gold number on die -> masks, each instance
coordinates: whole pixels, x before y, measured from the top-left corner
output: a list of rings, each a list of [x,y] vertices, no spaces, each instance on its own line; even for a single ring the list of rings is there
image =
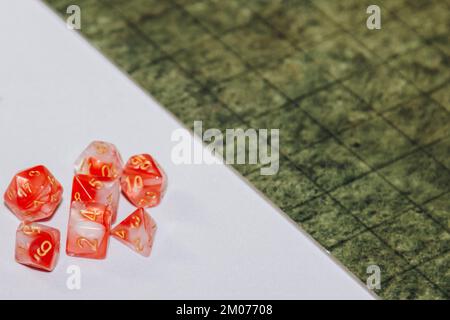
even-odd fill
[[[85,245],[91,249],[93,251],[97,251],[98,243],[97,239],[91,240],[87,239],[83,237],[81,237],[77,239],[77,244],[79,247],[84,249],[85,247]]]
[[[74,195],[75,202],[76,201],[81,201],[81,194],[78,192],[77,191]]]
[[[97,189],[101,189],[103,187],[103,183],[99,181],[94,178],[92,178],[89,182],[89,184],[93,187]]]
[[[115,235],[116,235],[122,239],[125,239],[126,235],[126,231],[125,230],[121,230],[119,231],[115,231]]]
[[[143,244],[142,246],[140,238],[137,238],[134,243],[135,245],[135,247],[138,252],[142,252],[144,249]]]
[[[134,179],[133,184],[131,181],[129,176],[128,175],[126,179],[127,187],[128,192],[132,192],[134,188],[135,188],[139,190],[143,188],[143,180],[141,176],[138,175],[134,177]]]
[[[54,177],[49,175],[48,177],[47,175],[47,178],[52,186],[54,186],[56,181]]]
[[[95,143],[96,152],[99,154],[105,154],[108,150],[108,148],[105,144],[101,143],[97,143],[96,145]]]
[[[134,215],[134,216],[131,217],[131,227],[138,228],[140,226],[141,220],[139,216]]]
[[[131,163],[133,166],[137,166],[139,169],[146,170],[151,166],[151,162],[144,157],[140,155],[136,156],[131,159]]]
[[[34,208],[36,208],[43,205],[44,203],[45,205],[45,202],[37,200],[34,200],[33,202]]]
[[[100,213],[94,210],[95,211],[87,210],[80,210],[80,213],[81,215],[89,220],[94,221],[96,221],[98,215],[100,215]]]
[[[107,165],[103,165],[101,170],[103,178],[104,177],[109,177],[111,172],[110,167]]]
[[[147,191],[145,194],[144,198],[141,198],[139,201],[139,205],[142,206],[146,205],[152,202],[153,201],[157,198],[157,194],[155,192]]]
[[[7,197],[10,199],[8,200],[13,200],[14,198],[14,193],[10,190],[8,190],[7,195]]]
[[[40,172],[35,170],[33,170],[28,173],[30,177],[40,176]]]
[[[51,242],[46,240],[47,241],[42,242],[42,243],[38,249],[36,254],[34,254],[34,258],[39,261],[40,259],[40,257],[42,257],[46,256],[48,252],[52,249],[53,245],[52,246]]]
[[[33,225],[23,225],[21,229],[24,234],[29,235],[39,234],[41,229],[37,226]]]
[[[30,186],[29,182],[25,182],[22,186],[18,188],[17,195],[18,193],[19,197],[26,197],[28,196],[27,191],[30,194],[32,194],[31,184]]]

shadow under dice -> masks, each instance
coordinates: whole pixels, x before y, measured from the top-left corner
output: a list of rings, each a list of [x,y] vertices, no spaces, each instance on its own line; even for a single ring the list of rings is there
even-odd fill
[[[21,223],[18,228],[16,234],[16,239],[15,258],[17,262],[31,267],[47,271],[52,271],[55,267],[58,261],[60,246],[60,232],[56,229],[35,223]]]
[[[109,206],[108,208],[112,215],[112,223],[116,219],[120,194],[120,187],[119,180],[117,179],[102,177],[97,177],[86,175],[79,175],[81,174],[75,176],[73,180],[71,202],[75,201],[99,203]]]
[[[120,154],[116,147],[113,144],[101,141],[94,141],[84,150],[78,159],[75,164],[75,172],[78,174],[84,174],[99,177],[118,178],[122,172],[123,162]]]
[[[21,220],[30,222],[45,219],[51,216],[55,212],[61,201],[63,189],[60,183],[54,177],[47,168],[41,165],[23,171],[16,174],[12,180],[4,196],[5,203],[16,216]]]
[[[167,186],[167,176],[157,162],[148,154],[142,154],[131,157],[124,168],[121,179],[121,186],[124,193],[131,203],[138,207],[152,207],[158,205],[163,197]]]
[[[66,251],[69,256],[82,257],[96,259],[105,259],[108,246],[108,242],[111,223],[111,213],[108,206],[103,204],[97,203],[77,201],[73,201],[71,207],[68,228]]]
[[[156,223],[151,217],[143,208],[139,208],[111,230],[111,235],[141,255],[148,257],[150,254],[152,249],[154,236],[156,231]]]

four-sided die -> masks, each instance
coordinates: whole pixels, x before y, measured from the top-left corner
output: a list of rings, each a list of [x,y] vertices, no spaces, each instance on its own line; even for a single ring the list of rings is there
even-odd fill
[[[143,208],[139,208],[111,230],[111,235],[138,253],[144,256],[149,256],[153,245],[153,241],[156,230],[156,223],[148,213]]]

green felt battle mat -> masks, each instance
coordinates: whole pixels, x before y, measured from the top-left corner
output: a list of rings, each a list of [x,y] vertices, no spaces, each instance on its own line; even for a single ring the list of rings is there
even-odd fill
[[[195,120],[202,120],[204,128],[280,128],[279,171],[274,175],[261,175],[259,165],[233,165],[239,172],[365,284],[368,277],[368,266],[375,265],[381,269],[381,285],[371,290],[382,299],[448,299],[450,295],[450,36],[450,2],[445,0],[340,0],[265,0],[46,0],[65,20],[68,5],[77,4],[81,9],[81,34],[168,110],[191,129]],[[367,7],[374,4],[380,7],[381,29],[369,29]]]

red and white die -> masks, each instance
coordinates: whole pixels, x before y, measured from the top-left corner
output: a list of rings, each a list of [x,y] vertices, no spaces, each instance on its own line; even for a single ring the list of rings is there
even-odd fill
[[[112,222],[115,221],[117,213],[120,194],[120,187],[119,180],[105,177],[97,177],[79,174],[74,176],[72,187],[72,192],[71,201],[90,202],[100,203],[109,206],[109,210],[112,215]]]
[[[111,213],[108,206],[100,203],[76,201],[73,201],[71,207],[68,226],[66,249],[66,253],[70,256],[98,259],[105,259],[108,246],[109,234],[111,226]]]
[[[139,208],[111,230],[111,235],[138,253],[146,257],[150,255],[152,249],[155,233],[157,228],[155,222],[149,214],[142,208]]]
[[[58,260],[60,248],[60,232],[56,229],[41,224],[24,222],[20,224],[16,232],[16,237],[15,258],[17,262],[31,267],[47,271],[52,271],[55,267]]]
[[[131,157],[126,164],[122,172],[121,183],[122,190],[131,203],[138,207],[152,207],[158,205],[164,196],[167,186],[167,176],[163,170],[153,158],[153,157],[147,154],[139,154]]]
[[[122,172],[123,162],[120,154],[117,148],[111,143],[100,141],[94,141],[84,150],[75,163],[75,172],[78,174],[83,174],[98,177],[119,178]]]
[[[10,183],[4,195],[4,200],[6,204],[15,215],[22,221],[35,221],[48,218],[55,212],[61,201],[63,189],[61,185],[45,166],[39,165],[20,172],[16,174]]]

